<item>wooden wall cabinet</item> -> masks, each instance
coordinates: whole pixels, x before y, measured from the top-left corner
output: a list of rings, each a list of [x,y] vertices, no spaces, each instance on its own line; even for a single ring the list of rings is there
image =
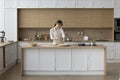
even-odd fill
[[[18,20],[19,24],[19,28],[50,28],[54,26],[55,22],[59,19],[61,19],[63,21],[64,25],[63,27],[66,28],[113,28],[114,25],[113,12],[114,14],[113,9],[71,9],[73,8],[69,9],[63,9],[59,8],[61,9],[24,9],[19,10],[18,14],[19,16],[19,22]]]

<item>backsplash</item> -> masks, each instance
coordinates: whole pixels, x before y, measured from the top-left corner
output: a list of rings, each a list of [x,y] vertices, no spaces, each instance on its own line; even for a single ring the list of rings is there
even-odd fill
[[[93,29],[89,28],[91,29],[64,29],[64,30],[66,37],[68,37],[72,39],[72,41],[83,41],[83,37],[86,36],[88,36],[88,41],[101,40],[106,40],[113,41],[113,35],[112,37],[113,33],[112,35],[113,31],[112,28],[99,29],[95,29],[91,28]],[[37,40],[42,41],[48,40],[46,41],[50,40],[49,37],[49,29],[35,29],[31,28],[33,29],[27,28],[19,28],[18,37],[19,35],[18,39],[19,41],[24,40],[34,40],[36,34],[41,35],[44,37],[40,39]]]

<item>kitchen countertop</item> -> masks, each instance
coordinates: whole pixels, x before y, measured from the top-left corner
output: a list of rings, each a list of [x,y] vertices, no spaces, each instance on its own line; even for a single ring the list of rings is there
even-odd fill
[[[16,41],[14,42],[8,42],[0,43],[0,47],[2,47],[12,44],[18,42]]]
[[[34,46],[36,47],[31,46],[27,45],[29,46],[23,46],[22,49],[29,48],[105,48],[107,47],[102,45],[90,46],[83,46],[71,45],[63,47],[61,46]]]

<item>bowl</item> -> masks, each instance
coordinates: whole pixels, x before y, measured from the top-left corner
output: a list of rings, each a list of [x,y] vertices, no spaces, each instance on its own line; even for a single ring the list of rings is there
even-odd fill
[[[29,45],[34,47],[37,46],[37,43],[33,42],[30,42]]]

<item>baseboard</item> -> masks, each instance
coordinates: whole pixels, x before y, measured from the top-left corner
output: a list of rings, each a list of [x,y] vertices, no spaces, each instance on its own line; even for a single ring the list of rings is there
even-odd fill
[[[104,75],[104,71],[96,71],[82,72],[49,72],[35,71],[24,71],[24,73],[22,74],[27,75]]]

